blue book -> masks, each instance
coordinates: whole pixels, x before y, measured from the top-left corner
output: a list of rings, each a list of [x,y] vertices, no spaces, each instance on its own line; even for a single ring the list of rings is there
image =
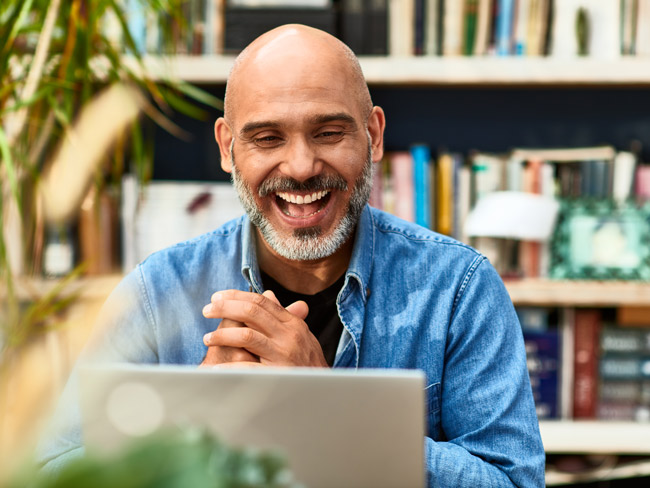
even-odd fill
[[[560,362],[560,335],[556,329],[543,332],[524,331],[524,340],[526,349],[527,363],[536,410],[539,418],[557,418],[559,414]]]
[[[141,1],[142,0],[127,0],[126,7],[126,17],[128,29],[133,39],[137,53],[144,54],[146,51],[146,14],[145,7]]]
[[[431,191],[430,172],[431,156],[429,147],[424,144],[417,144],[412,146],[410,150],[413,161],[415,218],[415,222],[420,225],[427,228],[431,228]]]
[[[499,56],[506,56],[512,54],[514,9],[514,0],[498,0],[498,7],[496,23],[496,33],[495,37],[496,49],[496,54]]]

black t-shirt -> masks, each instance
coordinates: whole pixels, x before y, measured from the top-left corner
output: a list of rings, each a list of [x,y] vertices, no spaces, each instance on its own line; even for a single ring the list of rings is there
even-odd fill
[[[344,273],[336,282],[327,288],[313,295],[308,295],[295,292],[286,289],[263,271],[261,277],[265,289],[273,291],[284,308],[299,300],[305,301],[310,309],[305,321],[313,335],[318,339],[328,364],[332,367],[343,327],[337,312],[336,299],[344,283],[345,275]]]

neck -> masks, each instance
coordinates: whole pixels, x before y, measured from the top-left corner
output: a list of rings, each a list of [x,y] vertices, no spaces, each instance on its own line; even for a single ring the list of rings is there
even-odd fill
[[[258,262],[261,269],[288,290],[305,294],[316,294],[334,283],[347,269],[351,258],[354,234],[333,254],[325,258],[311,261],[299,261],[287,259],[277,254],[266,242],[257,230],[257,246]]]

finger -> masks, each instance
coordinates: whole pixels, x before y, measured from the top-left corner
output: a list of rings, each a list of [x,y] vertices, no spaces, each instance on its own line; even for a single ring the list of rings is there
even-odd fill
[[[302,320],[306,319],[309,312],[309,308],[305,301],[297,301],[287,306],[286,310],[296,316]]]
[[[243,300],[231,299],[225,299],[222,297],[214,297],[209,310],[203,313],[208,317],[215,318],[230,319],[244,324],[269,336],[273,329],[277,329],[278,322],[286,323],[297,318],[269,298],[262,295],[256,294]]]
[[[263,334],[251,328],[245,327],[243,328],[229,328],[216,331],[204,337],[204,341],[210,346],[224,346],[244,349],[249,352],[261,358],[271,359],[275,356],[271,341]]]
[[[231,362],[258,362],[260,358],[243,349],[231,347],[209,347],[204,359],[201,364],[201,366],[209,366],[222,363]]]
[[[277,299],[272,291],[268,290],[263,294],[242,291],[240,290],[224,290],[213,294],[211,298],[211,303],[204,308],[204,316],[207,313],[210,317],[215,318],[211,313],[216,303],[218,307],[223,301],[231,300],[248,302],[256,304],[264,308],[266,311],[275,315],[281,320],[288,320],[286,311]],[[268,296],[272,293],[272,297]]]
[[[281,306],[281,304],[277,298],[272,290],[266,290],[262,295],[268,298],[276,303]]]

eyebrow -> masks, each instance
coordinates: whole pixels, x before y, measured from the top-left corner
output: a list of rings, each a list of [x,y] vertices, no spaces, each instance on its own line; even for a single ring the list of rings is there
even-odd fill
[[[345,112],[338,112],[336,113],[315,115],[308,120],[310,124],[315,125],[340,121],[352,126],[352,129],[357,129],[357,123],[353,116]],[[239,132],[241,137],[244,137],[257,130],[267,128],[276,129],[282,126],[280,122],[272,120],[263,120],[245,123]]]

